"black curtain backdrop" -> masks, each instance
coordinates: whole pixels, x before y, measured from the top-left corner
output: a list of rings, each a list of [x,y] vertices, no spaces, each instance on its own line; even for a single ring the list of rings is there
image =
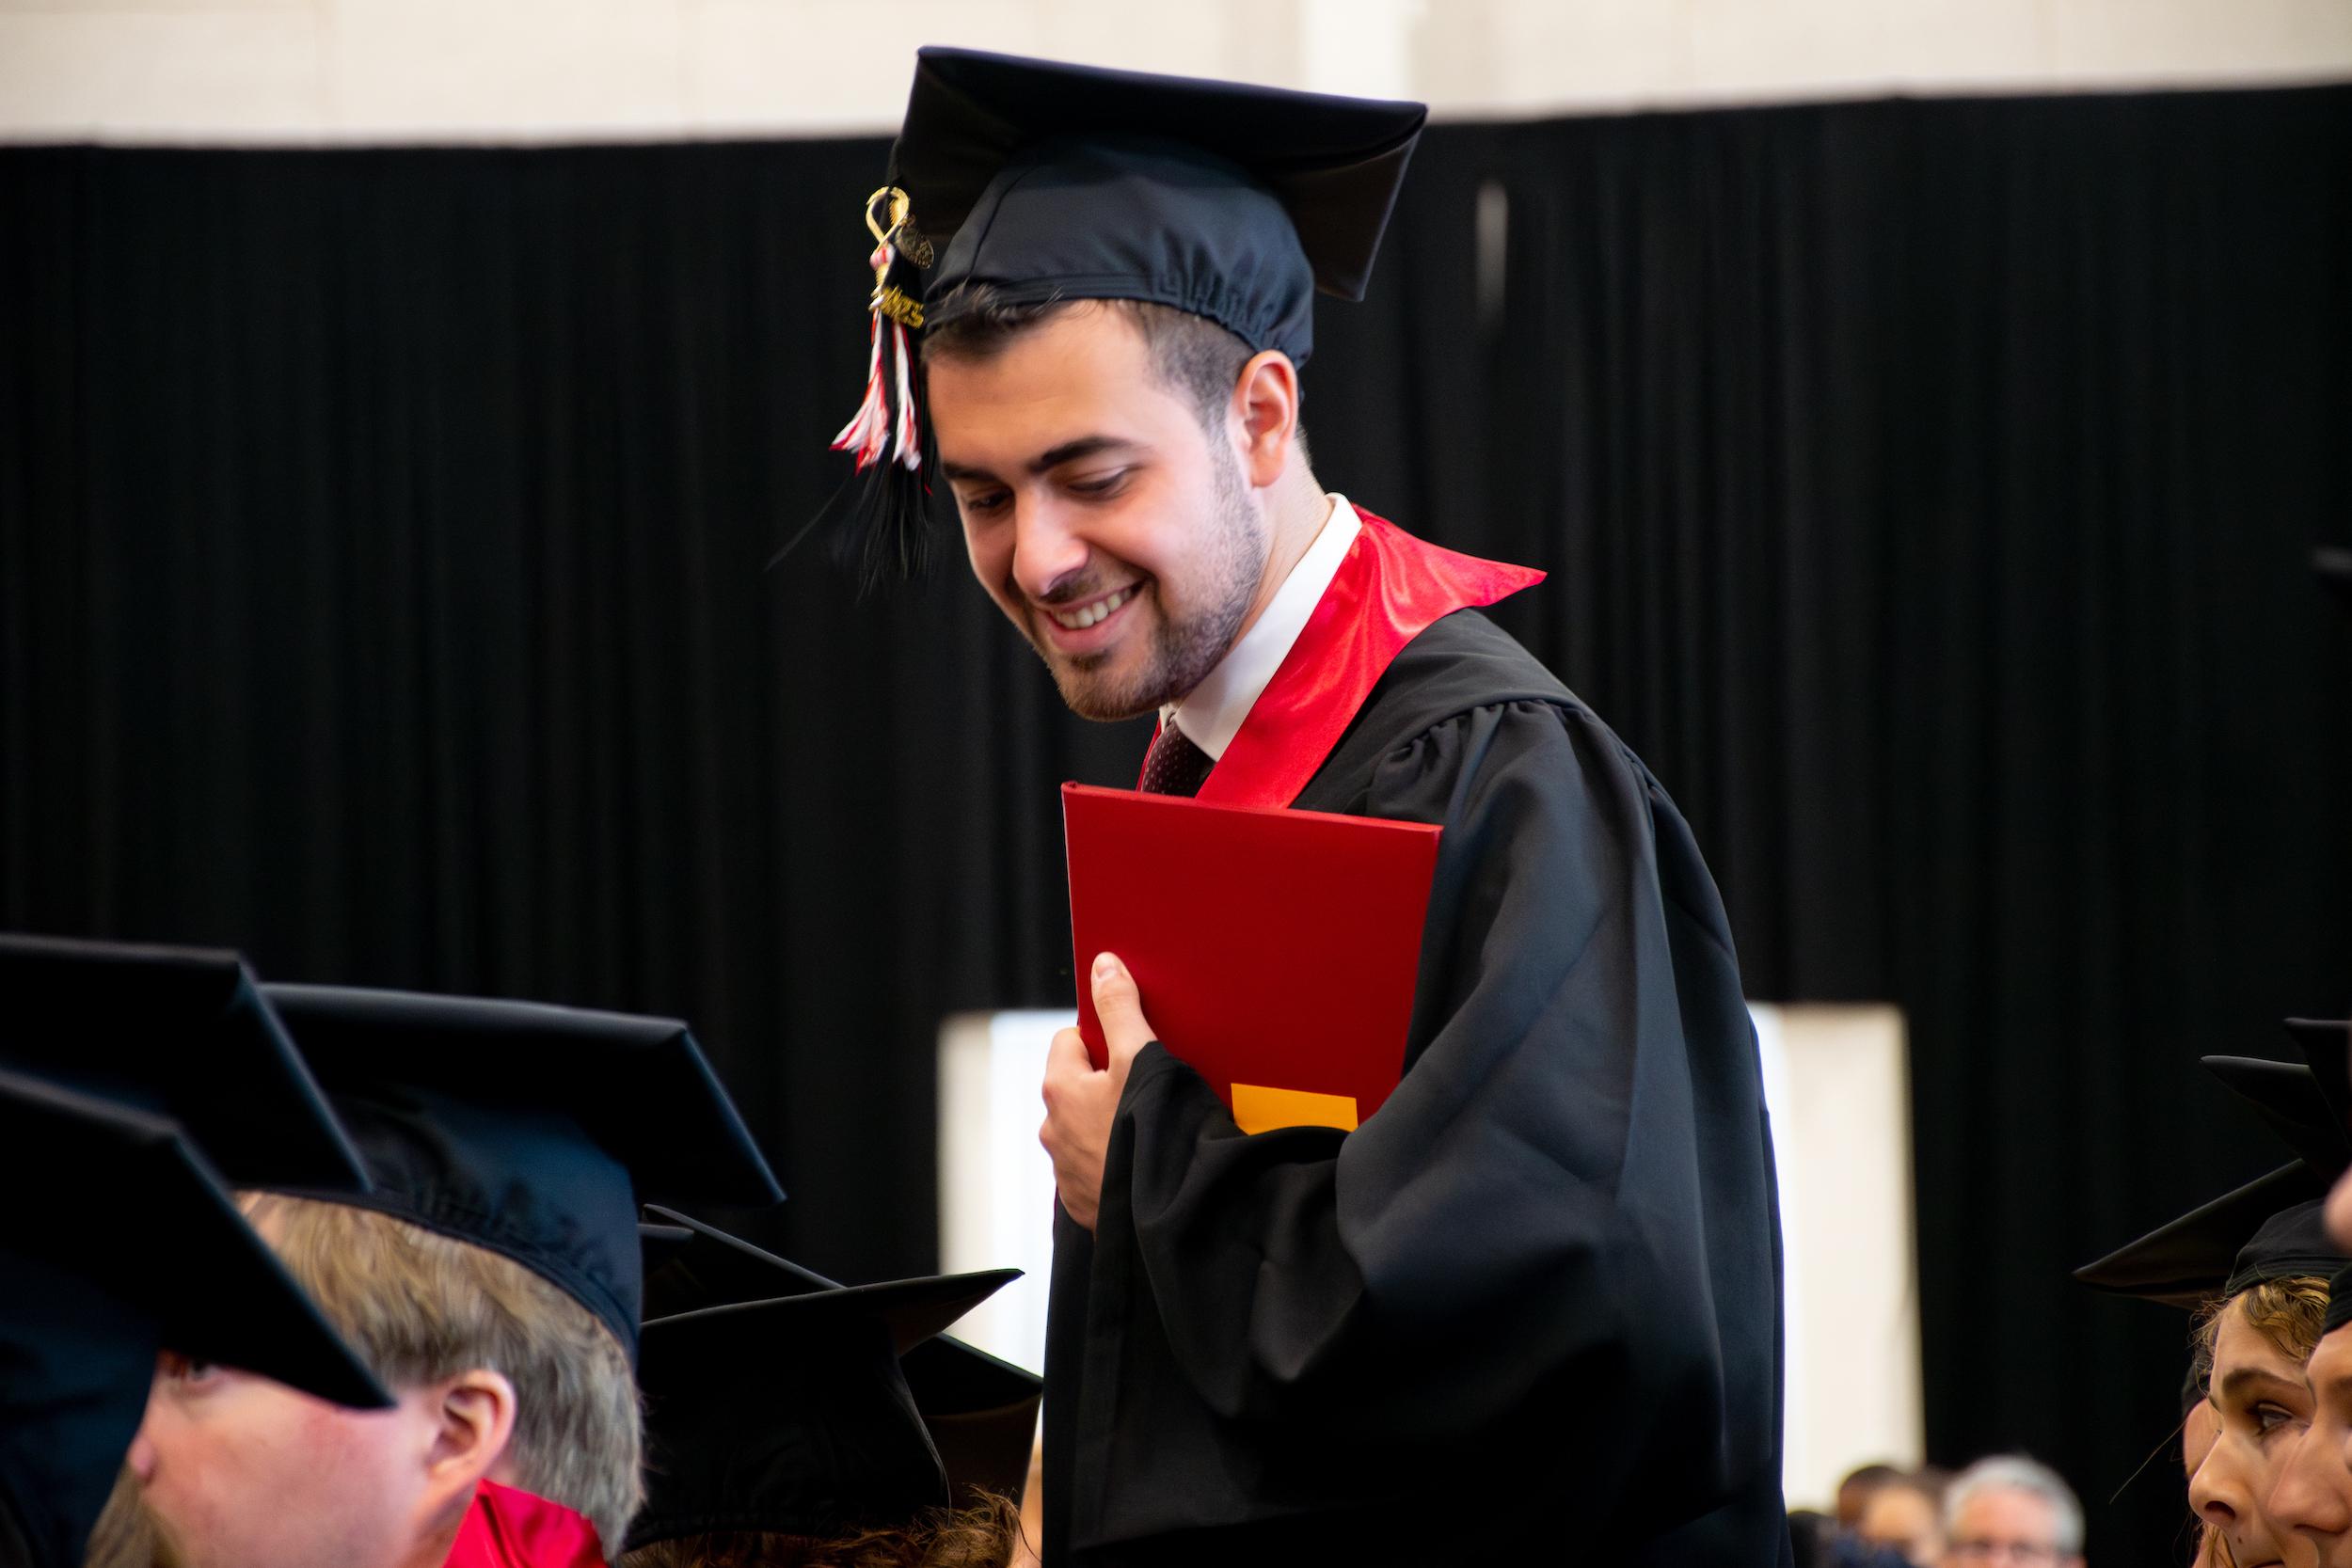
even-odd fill
[[[2352,88],[2047,100],[1883,103],[1438,129],[1427,138],[1366,305],[1324,309],[1306,404],[1320,471],[1355,499],[1447,545],[1543,565],[1553,579],[1501,616],[1613,721],[1679,797],[1724,882],[1756,998],[1895,1001],[1911,1022],[1930,1449],[1943,1463],[2023,1446],[2077,1481],[2106,1560],[2168,1560],[2182,1532],[2173,1459],[2108,1501],[2170,1431],[2184,1324],[2160,1309],[2091,1298],[2064,1271],[2272,1158],[2250,1120],[2200,1081],[2200,1053],[2280,1053],[2276,1018],[2352,1006],[2351,637],[2309,572],[2313,546],[2352,534]],[[859,1278],[922,1269],[934,1252],[934,1037],[950,1010],[1069,1001],[1055,783],[1131,780],[1143,735],[1071,720],[1035,660],[956,570],[916,594],[860,604],[813,557],[759,568],[838,478],[823,443],[850,411],[864,371],[862,197],[882,165],[879,142],[534,150],[0,150],[0,927],[242,946],[270,976],[475,990],[678,1013],[694,1021],[794,1195],[763,1232],[820,1266]]]

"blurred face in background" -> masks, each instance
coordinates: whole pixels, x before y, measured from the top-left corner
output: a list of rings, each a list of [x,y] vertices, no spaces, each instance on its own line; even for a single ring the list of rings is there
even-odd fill
[[[1939,1503],[1928,1491],[1906,1480],[1883,1483],[1866,1501],[1854,1533],[1865,1543],[1896,1552],[1918,1568],[1934,1568],[1941,1559],[1944,1542]]]
[[[2190,1479],[2190,1502],[2201,1519],[2223,1541],[2236,1568],[2316,1568],[2317,1555],[2311,1542],[2278,1524],[2266,1506],[2287,1454],[2312,1422],[2314,1403],[2301,1361],[2255,1327],[2247,1316],[2243,1295],[2224,1307],[2217,1323],[2210,1401],[2219,1426],[2212,1447]]]
[[[2062,1549],[2058,1540],[2059,1520],[2057,1510],[2046,1497],[2020,1488],[1995,1486],[1968,1495],[1952,1522],[1949,1542],[1944,1560],[1946,1568],[1974,1568],[1979,1564],[2016,1564],[2041,1568],[2080,1565],[2081,1557]]]

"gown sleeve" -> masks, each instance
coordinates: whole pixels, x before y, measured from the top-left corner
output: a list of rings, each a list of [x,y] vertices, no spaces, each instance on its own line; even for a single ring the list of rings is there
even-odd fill
[[[1477,709],[1432,729],[1385,758],[1371,782],[1366,814],[1444,825],[1423,942],[1406,1074],[1380,1112],[1352,1134],[1304,1127],[1245,1136],[1206,1084],[1164,1047],[1146,1048],[1126,1084],[1108,1152],[1097,1255],[1133,1258],[1122,1293],[1144,1296],[1172,1359],[1201,1402],[1223,1419],[1347,1432],[1351,1442],[1438,1441],[1490,1426],[1543,1386],[1569,1387],[1594,1419],[1563,1425],[1554,1455],[1592,1495],[1643,1474],[1672,1473],[1681,1505],[1697,1513],[1741,1483],[1776,1437],[1777,1249],[1755,1042],[1720,902],[1674,806],[1612,733],[1579,708],[1529,701]],[[1725,1317],[1763,1315],[1727,1337]],[[1758,1368],[1745,1346],[1772,1344]]]

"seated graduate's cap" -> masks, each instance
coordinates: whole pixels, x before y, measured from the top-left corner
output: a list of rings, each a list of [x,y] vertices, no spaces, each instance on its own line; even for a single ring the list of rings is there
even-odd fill
[[[2234,1294],[2262,1279],[2332,1273],[2334,1249],[2318,1226],[2317,1206],[2331,1182],[2352,1164],[2352,1140],[2343,1113],[2347,1097],[2344,1067],[2321,1050],[2316,1059],[2332,1070],[2314,1071],[2312,1065],[2212,1055],[2201,1060],[2204,1069],[2248,1102],[2296,1157],[2295,1162],[2188,1212],[2074,1274],[2078,1280],[2103,1290],[2187,1307]],[[2328,1027],[2288,1021],[2289,1034],[2309,1051],[2327,1040]]]
[[[2283,1027],[2301,1053],[2319,1087],[2335,1111],[2338,1125],[2352,1124],[2352,1021],[2289,1018]]]
[[[678,1021],[498,1000],[275,984],[264,990],[307,1056],[365,1159],[375,1191],[348,1200],[492,1250],[533,1270],[585,1306],[635,1354],[642,1285],[637,1205],[649,1199],[755,1207],[783,1199],[773,1175],[687,1026]]]
[[[867,582],[921,566],[925,446],[909,330],[949,325],[975,303],[962,285],[980,285],[1004,305],[1108,298],[1162,304],[1219,323],[1256,351],[1278,350],[1303,365],[1312,351],[1312,294],[1360,299],[1413,148],[1427,118],[1425,106],[1082,66],[961,49],[923,48],[886,182],[866,203],[874,282],[866,399],[833,445],[855,455],[857,474],[818,521],[832,520]]]
[[[337,1403],[375,1410],[392,1402],[239,1212],[230,1190],[179,1126],[165,1117],[0,1069],[0,1188],[15,1196],[0,1242],[0,1515],[11,1515],[36,1563],[76,1563],[145,1411],[160,1350],[262,1374]]]
[[[2293,1277],[2329,1277],[2348,1260],[2328,1234],[2323,1218],[2323,1199],[2302,1201],[2265,1219],[2239,1250],[2220,1293],[2226,1299],[2265,1281]]]
[[[2076,1280],[2099,1290],[2192,1309],[2230,1293],[2230,1283],[2240,1265],[2240,1253],[2272,1216],[2323,1197],[2328,1184],[2298,1161],[2199,1207],[2074,1273]]]
[[[2323,1180],[2331,1179],[2352,1165],[2352,1127],[2348,1127],[2344,1104],[2345,1074],[2343,1065],[2333,1063],[2331,1075],[2306,1064],[2217,1055],[2201,1058],[2201,1065],[2249,1105],[2288,1150]]]
[[[942,1334],[944,1329],[1017,1276],[1012,1269],[847,1288],[675,1212],[657,1208],[648,1233],[647,1323],[641,1382],[648,1400],[649,1502],[631,1531],[630,1545],[717,1529],[768,1529],[829,1536],[865,1526],[904,1525],[930,1507],[968,1504],[978,1488],[1018,1498],[1025,1478],[1042,1381]],[[755,1369],[734,1363],[745,1342],[772,1358]]]
[[[295,1185],[322,1190],[363,1190],[367,1182],[359,1157],[326,1103],[325,1096],[242,958],[229,951],[77,941],[0,934],[0,995],[8,998],[8,1017],[0,1024],[0,1068],[171,1117],[193,1138],[216,1168],[240,1186]]]

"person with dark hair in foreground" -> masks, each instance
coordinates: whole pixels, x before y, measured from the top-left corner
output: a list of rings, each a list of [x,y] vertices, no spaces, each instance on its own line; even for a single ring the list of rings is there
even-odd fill
[[[862,466],[830,514],[868,572],[920,559],[926,457],[952,493],[973,572],[1084,717],[1160,716],[1143,787],[1214,802],[1412,820],[1442,827],[1400,1085],[1360,1126],[1281,1125],[1245,1133],[1113,954],[1088,966],[1109,1063],[1097,1070],[1074,1030],[1055,1040],[1043,1087],[1058,1201],[1048,1339],[1043,1506],[1048,1563],[1551,1560],[1563,1551],[1562,1487],[1574,1485],[1578,1551],[1597,1562],[1769,1565],[1789,1554],[1780,1486],[1779,1232],[1758,1056],[1724,909],[1690,830],[1661,785],[1599,718],[1480,611],[1540,574],[1443,551],[1330,492],[1311,468],[1300,421],[1315,292],[1359,298],[1425,109],[926,48],[886,187],[866,203],[875,271],[867,400],[838,441]]]

